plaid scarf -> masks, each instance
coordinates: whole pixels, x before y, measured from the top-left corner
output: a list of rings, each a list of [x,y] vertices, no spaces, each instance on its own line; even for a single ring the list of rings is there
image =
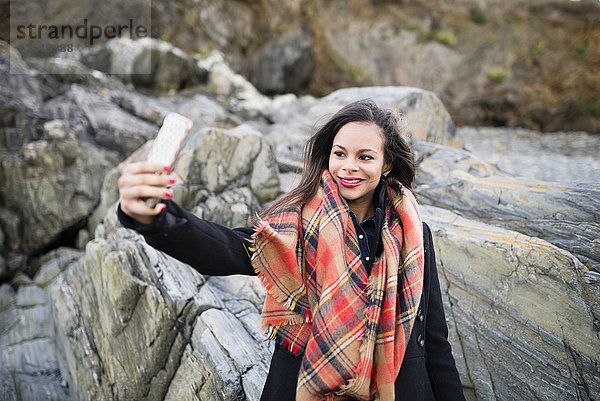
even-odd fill
[[[388,200],[381,235],[384,252],[374,263],[369,277],[362,262],[356,231],[346,202],[339,195],[337,186],[327,169],[322,172],[322,185],[315,196],[304,205],[294,206],[259,221],[254,236],[252,264],[267,289],[261,323],[271,339],[275,338],[296,355],[304,351],[298,380],[296,397],[297,401],[350,399],[367,400],[394,400],[394,382],[402,362],[422,292],[424,264],[422,224],[416,201],[412,193],[397,182],[398,191],[387,186]]]

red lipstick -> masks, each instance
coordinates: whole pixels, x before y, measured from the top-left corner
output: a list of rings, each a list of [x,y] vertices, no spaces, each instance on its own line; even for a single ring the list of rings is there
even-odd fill
[[[353,177],[340,177],[338,176],[342,185],[347,188],[353,188],[359,186],[364,180],[364,179]]]

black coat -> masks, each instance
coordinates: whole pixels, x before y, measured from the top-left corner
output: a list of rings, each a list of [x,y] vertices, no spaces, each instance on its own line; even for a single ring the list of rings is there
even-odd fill
[[[425,273],[422,299],[400,371],[395,383],[397,401],[464,401],[461,384],[447,339],[448,331],[445,319],[430,228],[424,223]],[[172,201],[165,201],[167,208],[157,216],[151,225],[140,224],[125,214],[118,207],[118,218],[125,227],[134,229],[144,236],[148,244],[189,265],[202,274],[221,276],[237,274],[254,275],[247,249],[244,245],[254,230],[250,227],[230,229],[220,225],[197,217]],[[300,366],[301,356],[295,356],[283,347],[276,346],[262,396],[261,401],[293,401],[295,397],[295,386]]]

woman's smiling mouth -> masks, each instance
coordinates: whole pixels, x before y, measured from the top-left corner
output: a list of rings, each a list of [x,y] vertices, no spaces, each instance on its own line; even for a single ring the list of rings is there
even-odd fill
[[[344,177],[337,177],[340,179],[340,183],[345,187],[352,188],[357,186],[361,184],[361,182],[365,180],[360,178]]]

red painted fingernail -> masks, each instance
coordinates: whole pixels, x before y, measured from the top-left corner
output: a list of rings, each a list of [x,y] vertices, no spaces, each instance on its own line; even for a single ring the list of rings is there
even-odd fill
[[[167,205],[163,204],[162,205],[160,211],[162,211],[166,209]]]
[[[171,170],[171,167],[169,166],[164,166],[163,169],[164,171],[168,171],[167,172]]]
[[[173,194],[169,192],[165,192],[165,196],[169,198],[172,198],[173,196]]]
[[[176,180],[172,178],[169,180],[169,184],[173,184],[177,181]]]

